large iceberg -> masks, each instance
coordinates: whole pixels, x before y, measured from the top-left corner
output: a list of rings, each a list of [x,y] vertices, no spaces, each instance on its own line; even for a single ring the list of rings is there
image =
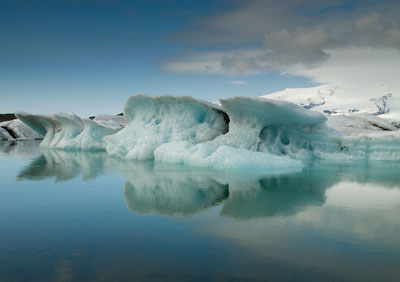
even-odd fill
[[[114,135],[107,136],[105,140],[107,144],[107,153],[113,155],[130,159],[146,160],[154,158],[154,151],[161,145],[165,143],[180,141],[185,141],[193,144],[205,142],[213,139],[218,136],[227,132],[228,128],[228,121],[227,116],[219,107],[207,102],[194,99],[190,97],[177,97],[169,96],[153,97],[142,95],[137,95],[129,98],[125,106],[124,115],[129,124],[122,130]]]
[[[349,115],[328,115],[291,102],[274,99],[263,98],[237,97],[221,100],[219,106],[189,97],[162,96],[158,97],[136,95],[129,98],[125,106],[123,117],[100,115],[93,119],[81,118],[75,115],[57,114],[49,116],[20,113],[15,114],[19,119],[44,137],[41,147],[66,150],[105,151],[109,155],[119,158],[141,160],[154,160],[158,162],[189,165],[200,167],[263,170],[303,168],[305,160],[316,159],[398,160],[400,160],[400,132],[393,123],[375,115],[360,113]]]
[[[260,152],[260,146],[262,142],[260,138],[262,132],[267,128],[275,125],[285,127],[289,126],[306,127],[316,126],[324,122],[327,119],[320,113],[307,110],[292,103],[282,101],[278,101],[256,98],[236,97],[231,99],[221,100],[221,105],[228,115],[230,120],[228,133],[221,135],[209,142],[192,145],[187,142],[171,143],[165,144],[159,147],[155,153],[155,160],[159,160],[165,162],[182,163],[201,166],[212,167],[245,168],[249,168],[253,169],[258,168],[266,169],[286,167],[301,166],[300,162],[285,156],[279,156],[265,152]]]

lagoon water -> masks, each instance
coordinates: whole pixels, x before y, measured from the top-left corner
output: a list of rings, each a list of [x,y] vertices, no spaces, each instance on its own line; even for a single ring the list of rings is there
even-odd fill
[[[258,173],[203,169],[156,164],[152,162],[121,161],[101,153],[66,152],[40,149],[38,141],[0,142],[0,281],[291,281],[400,281],[400,162],[312,162],[303,170]]]

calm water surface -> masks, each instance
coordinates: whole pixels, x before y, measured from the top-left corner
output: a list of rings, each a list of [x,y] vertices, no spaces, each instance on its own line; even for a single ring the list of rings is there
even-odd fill
[[[346,163],[314,162],[301,171],[271,172],[262,173],[208,170],[156,164],[149,162],[120,161],[100,153],[74,153],[40,150],[37,142],[0,142],[0,281],[257,281],[400,281],[400,164],[392,162]]]

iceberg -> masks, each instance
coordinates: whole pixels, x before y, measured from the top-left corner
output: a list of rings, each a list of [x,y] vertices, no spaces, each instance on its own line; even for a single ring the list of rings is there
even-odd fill
[[[36,139],[41,139],[44,137],[43,136],[32,129],[24,123],[17,119],[12,119],[14,120],[5,121],[0,123],[0,140],[15,140]]]
[[[82,119],[83,129],[81,133],[74,138],[67,141],[66,144],[67,148],[75,150],[79,149],[89,151],[104,151],[106,148],[106,144],[104,140],[104,137],[115,134],[123,128],[113,123],[100,123],[90,119],[86,118]]]
[[[8,130],[2,127],[0,127],[0,140],[10,140],[14,139],[10,134]]]
[[[38,133],[45,136],[40,147],[65,150],[104,151],[109,155],[119,158],[135,160],[153,160],[157,162],[201,167],[249,170],[288,170],[304,168],[306,160],[319,159],[388,160],[395,161],[400,160],[400,131],[393,123],[376,115],[357,113],[342,115],[328,115],[314,110],[315,107],[307,107],[288,101],[265,98],[236,97],[220,100],[220,106],[190,97],[134,95],[129,98],[125,106],[123,116],[98,115],[92,119],[65,114],[56,114],[49,116],[20,113],[15,114],[19,119]]]
[[[378,116],[370,115],[368,114],[357,113],[349,115],[333,115],[328,117],[327,125],[347,135],[356,135],[370,133],[380,131],[398,131],[397,127],[388,121]]]
[[[220,168],[224,167],[231,168],[256,169],[254,168],[269,169],[287,167],[301,167],[303,163],[285,156],[279,156],[265,152],[261,152],[259,149],[261,142],[260,135],[268,126],[278,125],[283,127],[291,125],[301,127],[314,126],[320,124],[326,120],[325,116],[317,112],[307,110],[290,102],[269,100],[258,98],[236,97],[231,99],[221,100],[222,107],[229,116],[229,129],[228,133],[219,136],[213,140],[208,142],[191,146],[188,142],[182,143],[168,143],[161,146],[155,151],[155,160],[166,162],[181,163],[198,166]]]
[[[311,154],[313,158],[328,159],[386,160],[396,161],[400,160],[400,133],[398,128],[400,123],[400,100],[399,91],[382,83],[354,83],[352,84],[328,84],[307,88],[288,89],[263,96],[263,98],[292,102],[307,109],[311,109],[325,114],[327,118],[325,125],[330,129],[330,133],[322,135],[313,129],[312,133],[314,142],[307,151]],[[293,131],[283,134],[294,138]],[[270,151],[273,146],[266,146],[265,150]],[[285,151],[291,156],[297,158],[290,152]],[[296,149],[300,146],[289,146]],[[287,147],[280,144],[280,148]],[[306,148],[306,144],[300,147]]]
[[[115,135],[106,136],[105,140],[107,144],[106,149],[108,154],[129,159],[144,160],[150,160],[154,158],[154,151],[162,144],[171,142],[184,141],[194,144],[209,141],[222,134],[226,133],[228,129],[228,122],[227,115],[217,106],[207,102],[188,97],[179,97],[167,96],[153,97],[142,95],[136,95],[129,98],[125,106],[124,115],[128,123],[126,127]]]
[[[22,112],[16,112],[16,117],[34,130],[41,135],[45,137],[44,138],[40,145],[42,147],[50,147],[52,142],[56,139],[56,134],[60,131],[61,127],[60,122],[54,117],[42,115],[34,115]]]
[[[106,145],[102,139],[107,135],[114,134],[123,128],[117,123],[112,121],[104,120],[97,122],[88,118],[81,119],[77,115],[60,113],[48,116],[44,115],[35,115],[21,112],[17,112],[16,117],[38,133],[44,136],[44,138],[40,145],[43,148],[53,148],[67,150],[105,150]]]

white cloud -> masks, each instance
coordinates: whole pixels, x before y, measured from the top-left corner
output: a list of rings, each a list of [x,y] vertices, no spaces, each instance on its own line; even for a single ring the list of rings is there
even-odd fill
[[[193,54],[189,57],[184,57],[166,62],[163,67],[171,71],[180,73],[233,74],[231,75],[244,74],[249,75],[266,70],[277,70],[285,74],[307,77],[314,82],[319,83],[361,81],[383,81],[393,84],[398,82],[398,70],[400,66],[400,51],[392,48],[374,48],[349,47],[343,48],[327,49],[328,58],[314,65],[299,63],[289,64],[288,66],[278,65],[276,61],[272,62],[265,59],[265,54],[263,50],[243,50],[239,53],[209,52]]]
[[[301,65],[294,65],[286,69],[286,73],[293,75],[305,76],[317,83],[327,83],[331,82],[344,83],[354,81],[375,81],[388,82],[392,84],[397,84],[400,82],[398,78],[398,71],[400,64],[400,51],[390,48],[364,48],[350,47],[348,48],[329,50],[330,57],[320,65],[312,68],[306,68]]]
[[[308,77],[316,83],[341,82],[351,80],[378,80],[397,81],[397,75],[400,64],[400,2],[388,0],[374,2],[364,1],[336,0],[324,1],[310,0],[288,1],[284,2],[276,0],[250,0],[244,2],[238,1],[236,6],[231,9],[196,19],[190,28],[176,35],[191,43],[203,43],[215,48],[214,43],[218,43],[221,49],[216,51],[195,52],[166,60],[161,64],[165,71],[180,73],[250,75],[270,71],[276,71],[288,74]],[[241,49],[240,44],[244,42],[248,44],[255,41],[259,42],[255,49]]]
[[[248,83],[246,81],[236,80],[235,81],[231,81],[230,83],[236,85],[243,85]]]

